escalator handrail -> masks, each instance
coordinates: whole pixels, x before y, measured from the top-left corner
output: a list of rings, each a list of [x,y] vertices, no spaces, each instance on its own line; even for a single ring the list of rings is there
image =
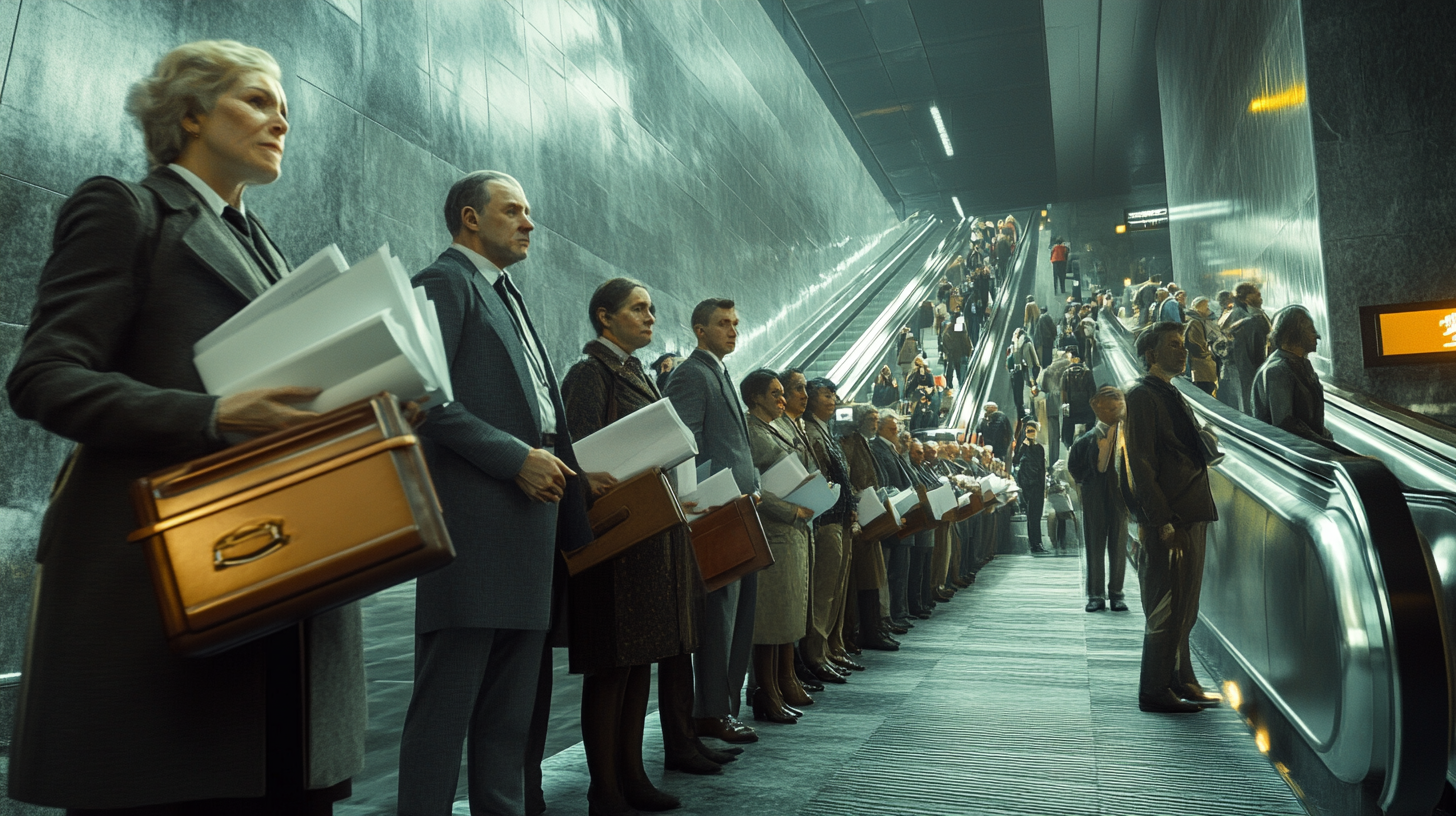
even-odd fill
[[[1428,550],[1419,537],[1400,483],[1386,465],[1371,457],[1345,455],[1252,418],[1216,400],[1180,377],[1173,381],[1203,422],[1268,457],[1259,465],[1279,468],[1288,476],[1301,473],[1340,490],[1360,513],[1358,530],[1368,540],[1364,561],[1381,617],[1379,622],[1394,660],[1389,666],[1391,726],[1379,804],[1385,813],[1429,813],[1445,783],[1450,729],[1449,666],[1441,624],[1440,580]],[[1120,371],[1136,373],[1130,333],[1117,317],[1104,313],[1107,331],[1101,345],[1107,352],[1115,349],[1120,359],[1104,358]],[[1279,695],[1270,695],[1283,708]],[[1431,662],[1433,653],[1444,659]]]
[[[816,345],[826,326],[841,325],[852,318],[863,305],[865,292],[878,291],[895,273],[896,265],[906,253],[914,250],[939,223],[935,216],[929,215],[921,219],[917,213],[906,219],[904,232],[858,274],[845,281],[837,282],[835,291],[826,296],[826,302],[807,319],[800,323],[800,328],[782,339],[760,357],[763,365],[776,367],[781,363],[792,365],[805,357],[806,350]]]
[[[855,394],[872,380],[877,364],[894,335],[894,330],[886,331],[885,327],[905,325],[924,299],[923,295],[936,285],[937,278],[944,274],[946,266],[964,242],[964,235],[969,229],[967,219],[952,226],[936,247],[927,257],[920,270],[897,299],[898,307],[875,318],[881,328],[869,331],[856,340],[844,357],[834,363],[831,371],[848,368],[835,379],[841,394]]]
[[[1033,259],[1041,225],[1033,223],[1034,210],[1028,216],[1010,272],[1005,275],[992,299],[992,313],[989,323],[984,327],[968,367],[966,382],[975,384],[971,387],[962,387],[947,418],[947,425],[958,428],[964,427],[968,435],[972,432],[979,407],[988,401],[1000,360],[999,350],[1008,343],[1013,329],[1012,320],[1014,294],[1022,290],[1021,281],[1029,259]]]

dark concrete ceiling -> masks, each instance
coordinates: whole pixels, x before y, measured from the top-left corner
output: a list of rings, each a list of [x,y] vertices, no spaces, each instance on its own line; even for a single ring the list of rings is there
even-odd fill
[[[1162,181],[1162,146],[1149,19],[1155,25],[1158,0],[1114,0],[1104,12],[1102,0],[1049,0],[1050,23],[1041,2],[994,0],[761,0],[888,198],[903,213],[923,210],[954,218],[953,195],[968,215],[1127,191],[1131,185]],[[954,152],[948,157],[932,115],[932,105],[939,110]]]

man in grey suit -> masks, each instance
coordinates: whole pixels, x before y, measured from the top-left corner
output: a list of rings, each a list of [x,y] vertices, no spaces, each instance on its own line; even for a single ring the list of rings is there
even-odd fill
[[[713,470],[731,469],[740,492],[753,495],[760,490],[759,476],[752,460],[744,409],[723,360],[736,346],[738,317],[732,300],[712,298],[699,303],[692,312],[692,323],[699,347],[673,370],[664,393],[697,441],[697,462],[711,461]],[[707,595],[707,610],[700,632],[700,649],[694,654],[695,713],[699,735],[735,742],[756,742],[757,734],[737,719],[752,645],[757,585],[757,575],[751,575]]]
[[[886,596],[890,623],[898,625],[908,622],[908,587],[911,547],[917,542],[913,539],[901,539],[893,533],[881,541],[887,572]],[[896,442],[899,435],[899,419],[893,412],[885,411],[880,414],[876,438],[870,442],[869,448],[885,478],[881,486],[905,490],[913,490],[917,480],[897,449]]]
[[[1140,710],[1165,713],[1196,712],[1204,705],[1216,705],[1220,698],[1203,690],[1193,671],[1188,638],[1196,619],[1203,567],[1207,523],[1219,518],[1212,496],[1198,425],[1184,399],[1170,381],[1186,368],[1182,323],[1159,322],[1142,331],[1135,348],[1150,372],[1126,390],[1126,415],[1119,477],[1128,508],[1138,523],[1138,540],[1143,559],[1138,573],[1146,622],[1142,656],[1139,702]]]
[[[503,269],[527,257],[532,226],[528,201],[518,182],[504,173],[483,170],[466,176],[450,188],[444,216],[455,243],[415,278],[437,308],[456,401],[432,410],[418,429],[457,556],[451,565],[417,579],[415,684],[402,735],[398,807],[399,814],[439,816],[452,812],[463,742],[469,742],[469,791],[472,814],[520,814],[523,810],[523,764],[542,654],[551,620],[553,572],[558,545],[569,550],[590,541],[582,478],[578,478],[556,378],[519,293]]]

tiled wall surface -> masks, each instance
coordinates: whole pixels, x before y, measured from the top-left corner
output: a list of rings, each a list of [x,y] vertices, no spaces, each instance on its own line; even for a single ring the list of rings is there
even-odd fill
[[[736,298],[746,331],[737,358],[740,371],[815,304],[800,292],[830,292],[867,243],[899,228],[897,219],[757,0],[249,0],[240,2],[0,0],[0,54],[8,54],[0,96],[0,370],[9,371],[22,336],[58,206],[80,180],[99,173],[139,179],[146,171],[140,136],[121,109],[126,89],[172,46],[199,38],[235,38],[271,51],[283,66],[292,124],[283,179],[246,197],[295,262],[333,241],[353,260],[388,242],[409,269],[418,269],[449,244],[440,213],[446,188],[465,171],[491,167],[520,178],[538,217],[531,258],[515,268],[559,372],[575,360],[589,335],[584,304],[598,282],[627,274],[649,283],[659,308],[659,340],[646,354],[691,348],[690,306],[710,294]],[[51,478],[68,445],[0,410],[0,674],[19,670],[37,524]],[[10,700],[0,688],[0,744],[9,737]]]
[[[1316,176],[1308,108],[1304,104],[1250,113],[1251,100],[1305,85],[1305,56],[1298,4],[1282,0],[1229,0],[1215,3],[1165,3],[1157,36],[1158,73],[1164,136],[1174,278],[1194,295],[1212,295],[1247,279],[1261,281],[1266,309],[1299,302],[1309,308],[1322,335],[1329,336],[1321,258]]]
[[[1456,110],[1451,101],[1456,98],[1456,7],[1444,0],[1423,0],[1389,4],[1355,0],[1303,0],[1302,9],[1316,173],[1319,181],[1318,212],[1331,326],[1356,326],[1359,305],[1456,299]],[[1364,369],[1359,334],[1349,329],[1326,337],[1336,382],[1456,424],[1456,367],[1428,365]]]

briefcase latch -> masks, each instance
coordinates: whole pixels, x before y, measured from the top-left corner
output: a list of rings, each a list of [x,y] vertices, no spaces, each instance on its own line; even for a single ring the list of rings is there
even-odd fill
[[[220,570],[253,562],[263,558],[277,551],[289,542],[290,537],[284,533],[283,526],[284,522],[280,519],[271,519],[241,527],[221,538],[213,545],[214,553],[214,569]],[[250,544],[255,544],[262,540],[261,546],[247,554],[228,557],[226,551]]]

